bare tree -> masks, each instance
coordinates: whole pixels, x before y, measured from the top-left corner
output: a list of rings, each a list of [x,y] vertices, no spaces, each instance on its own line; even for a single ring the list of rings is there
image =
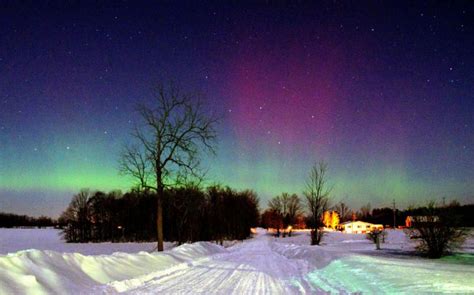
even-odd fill
[[[151,170],[152,165],[149,164],[146,157],[146,153],[137,145],[130,146],[125,146],[122,152],[120,160],[119,159],[120,170],[123,174],[127,174],[133,177],[138,182],[136,187],[139,191],[142,189],[149,189],[148,185],[153,171]]]
[[[283,213],[283,207],[282,200],[280,196],[277,196],[268,201],[268,205],[269,209],[279,213],[281,216]]]
[[[268,202],[268,206],[271,212],[278,215],[283,222],[281,226],[286,227],[293,224],[296,220],[297,215],[300,213],[301,209],[300,200],[296,194],[290,195],[287,193],[283,193],[279,196],[275,197]],[[278,228],[278,233],[279,235],[280,228]],[[291,230],[289,234],[291,235]],[[285,233],[282,235],[285,236]]]
[[[460,216],[457,216],[453,206],[437,206],[435,202],[431,201],[427,206],[421,209],[421,215],[416,216],[412,216],[412,227],[406,230],[411,239],[418,239],[418,244],[416,249],[430,258],[439,258],[461,247],[468,235],[468,229],[462,226],[460,220]]]
[[[345,203],[341,201],[335,207],[336,211],[339,213],[341,222],[344,222],[350,219],[350,211],[348,207]]]
[[[284,226],[283,222],[284,212],[284,206],[282,198],[279,196],[277,196],[272,199],[268,201],[268,205],[270,212],[271,212],[275,215],[277,220],[281,221],[282,222],[277,222],[272,225],[277,226],[277,237],[281,236],[280,235],[280,228]]]
[[[311,245],[319,245],[323,235],[322,224],[322,219],[323,213],[328,209],[328,198],[331,188],[327,188],[326,175],[328,167],[326,163],[321,161],[321,162],[315,164],[312,168],[308,179],[306,183],[306,189],[303,193],[305,195],[310,214],[309,219],[309,225],[311,229]]]
[[[162,84],[156,88],[154,106],[139,105],[137,109],[143,121],[143,125],[135,127],[133,135],[137,142],[135,146],[125,148],[120,161],[120,168],[122,172],[131,176],[137,180],[139,187],[143,190],[151,190],[157,192],[157,251],[163,251],[163,223],[162,202],[165,188],[172,185],[183,184],[191,178],[201,180],[204,172],[200,169],[200,152],[205,151],[214,154],[215,148],[216,132],[215,128],[218,118],[207,113],[199,95],[183,92],[176,84],[172,83]]]
[[[294,224],[296,221],[296,217],[300,214],[302,210],[300,200],[298,196],[299,195],[293,194],[288,198],[288,207],[287,205],[289,218],[291,224]]]
[[[61,215],[60,219],[67,224],[67,228],[64,233],[67,241],[79,242],[83,242],[87,240],[90,233],[89,220],[90,209],[89,202],[91,195],[89,189],[82,189],[78,194],[74,195],[72,199],[65,212]]]

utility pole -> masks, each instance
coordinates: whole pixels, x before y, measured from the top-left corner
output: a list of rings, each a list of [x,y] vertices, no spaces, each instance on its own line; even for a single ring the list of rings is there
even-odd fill
[[[393,199],[393,227],[395,230],[396,226],[396,206],[395,199]]]

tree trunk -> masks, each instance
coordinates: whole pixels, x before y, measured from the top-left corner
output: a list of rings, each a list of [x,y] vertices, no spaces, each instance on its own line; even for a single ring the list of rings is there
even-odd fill
[[[157,221],[156,219],[157,225],[157,249],[158,251],[162,251],[164,250],[163,245],[163,222],[162,203],[162,195],[160,192],[157,197]]]
[[[162,169],[158,168],[155,171],[156,175],[157,187],[157,221],[156,219],[157,225],[157,251],[162,251],[164,250],[163,243],[163,214],[162,203],[164,196],[164,186],[162,180]],[[158,167],[159,167],[161,163],[158,161],[155,163],[157,168]],[[159,152],[160,150],[159,145],[157,149]]]
[[[157,251],[162,251],[164,250],[163,243],[163,215],[162,202],[164,195],[164,188],[162,183],[161,182],[161,171],[157,171],[157,221],[156,219],[157,225]]]

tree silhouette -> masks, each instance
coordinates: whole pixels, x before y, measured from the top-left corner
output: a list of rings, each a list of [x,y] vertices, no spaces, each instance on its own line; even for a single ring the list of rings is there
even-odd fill
[[[350,213],[350,209],[348,207],[345,203],[341,201],[335,207],[336,211],[339,213],[340,221],[343,222],[347,221],[351,219]]]
[[[326,163],[321,161],[313,166],[306,184],[306,188],[304,193],[309,211],[310,214],[308,220],[308,224],[311,229],[311,245],[319,245],[324,233],[322,229],[322,219],[323,213],[328,209],[328,197],[331,189],[327,188],[326,175],[328,167]]]
[[[156,88],[155,101],[152,106],[139,105],[137,109],[143,121],[143,125],[135,127],[133,134],[138,144],[125,148],[120,161],[120,168],[122,172],[135,178],[140,189],[156,191],[157,197],[157,213],[156,217],[157,239],[157,251],[163,251],[163,201],[165,188],[171,185],[182,184],[193,178],[201,179],[203,174],[200,168],[200,151],[206,151],[213,154],[216,137],[215,125],[218,119],[207,113],[199,95],[184,93],[174,82],[166,85],[161,84]]]
[[[275,212],[279,214],[284,222],[283,223],[284,228],[289,225],[293,225],[295,223],[297,215],[301,212],[301,206],[299,198],[296,194],[289,195],[288,193],[283,193],[279,196],[275,197],[268,202],[268,206],[270,210]]]
[[[90,199],[91,195],[88,189],[82,189],[78,194],[74,195],[72,199],[65,212],[63,212],[60,218],[60,222],[64,222],[69,225],[69,230],[65,231],[65,239],[72,242],[81,242],[88,241],[90,237],[91,233],[90,204]]]
[[[179,244],[198,241],[216,241],[221,242],[225,239],[245,239],[251,234],[251,227],[257,226],[259,217],[258,199],[255,193],[249,190],[239,191],[232,190],[228,187],[222,188],[216,186],[205,190],[195,186],[190,185],[165,189],[163,199],[163,218],[166,225],[163,232],[165,241],[173,241]],[[72,201],[61,217],[60,222],[63,226],[64,239],[68,242],[141,241],[152,241],[156,239],[156,229],[153,222],[156,218],[156,210],[157,194],[146,191],[141,192],[134,190],[123,194],[114,191],[109,193],[97,192],[90,194],[81,193],[74,196]]]
[[[292,226],[296,223],[297,217],[301,212],[302,210],[301,203],[299,198],[297,194],[293,194],[288,198],[287,213],[288,221],[288,225],[292,225]]]
[[[413,216],[412,228],[406,229],[410,237],[418,239],[417,250],[431,258],[439,258],[460,247],[464,242],[468,234],[468,230],[461,225],[460,215],[456,214],[458,205],[456,204],[445,206],[438,206],[432,201],[425,207],[418,210],[419,215]]]

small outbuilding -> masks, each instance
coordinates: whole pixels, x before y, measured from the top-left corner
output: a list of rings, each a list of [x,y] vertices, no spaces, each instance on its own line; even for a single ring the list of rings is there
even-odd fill
[[[353,233],[362,234],[366,233],[371,232],[376,229],[381,230],[383,230],[383,225],[379,224],[374,224],[366,222],[360,221],[349,221],[339,224],[338,229],[345,233]]]
[[[413,227],[413,224],[416,223],[420,224],[427,223],[435,223],[439,221],[439,217],[437,216],[407,216],[405,220],[405,225],[408,229],[409,228]]]

